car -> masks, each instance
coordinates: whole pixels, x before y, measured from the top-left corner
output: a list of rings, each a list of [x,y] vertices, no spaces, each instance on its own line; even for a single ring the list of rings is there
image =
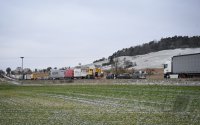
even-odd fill
[[[131,78],[130,74],[126,73],[121,74],[117,75],[117,77],[115,78],[120,79],[131,79]]]
[[[133,79],[146,79],[146,73],[143,71],[137,71],[133,73],[132,76]]]
[[[106,77],[106,79],[114,79],[115,78],[115,74],[110,73],[110,75],[109,73]]]

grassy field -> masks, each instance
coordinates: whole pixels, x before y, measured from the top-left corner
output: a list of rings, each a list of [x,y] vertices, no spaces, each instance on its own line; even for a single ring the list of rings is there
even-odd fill
[[[0,124],[5,125],[10,125],[14,124],[23,125],[38,125],[42,124],[50,125],[61,124],[72,125],[70,124],[100,125],[104,124],[109,125],[113,125],[150,124],[170,124],[193,124],[200,125],[200,87],[190,86],[192,87],[176,86],[141,85],[56,85],[34,86],[19,86],[4,84],[4,83],[0,85]]]

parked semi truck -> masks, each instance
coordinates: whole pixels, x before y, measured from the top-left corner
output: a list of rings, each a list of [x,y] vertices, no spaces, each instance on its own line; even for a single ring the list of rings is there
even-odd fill
[[[50,79],[64,79],[65,75],[65,70],[63,70],[51,69],[50,72]]]
[[[82,79],[87,77],[87,69],[85,68],[74,68],[74,78],[79,78],[77,79],[81,78]]]
[[[199,77],[200,75],[200,53],[194,53],[196,54],[191,54],[183,55],[173,56],[171,60],[171,61],[166,62],[164,65],[164,78],[184,78]]]
[[[66,70],[64,74],[65,75],[65,79],[74,79],[74,69],[70,69],[70,68]]]

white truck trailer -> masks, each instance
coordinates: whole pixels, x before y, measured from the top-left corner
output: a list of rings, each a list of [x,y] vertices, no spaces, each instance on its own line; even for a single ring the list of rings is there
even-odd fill
[[[176,78],[176,76],[179,78],[184,78],[199,77],[200,75],[200,53],[194,53],[196,54],[191,54],[183,55],[173,56],[171,60],[171,61],[166,62],[164,65],[164,78]]]
[[[51,69],[50,72],[50,79],[64,79],[65,74],[65,70],[63,70]]]
[[[74,68],[74,78],[86,78],[87,76],[87,69],[85,68]]]

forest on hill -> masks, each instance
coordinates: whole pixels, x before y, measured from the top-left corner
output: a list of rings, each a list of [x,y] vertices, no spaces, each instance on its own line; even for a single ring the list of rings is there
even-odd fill
[[[116,57],[125,56],[133,56],[146,54],[151,52],[155,52],[163,50],[175,49],[182,48],[199,48],[200,46],[200,36],[194,36],[190,37],[186,36],[175,36],[173,37],[163,38],[158,41],[150,41],[149,43],[145,43],[141,45],[135,46],[136,47],[125,48],[114,53],[108,58],[111,60]]]
[[[145,43],[141,45],[136,46],[128,48],[125,48],[114,53],[110,56],[107,58],[111,61],[107,64],[111,64],[112,63],[114,58],[122,56],[133,56],[147,54],[153,52],[157,52],[163,50],[175,49],[182,48],[200,48],[200,36],[194,36],[190,37],[186,36],[175,36],[171,37],[163,38],[158,41],[150,41],[149,43]],[[93,62],[93,63],[105,60],[105,58],[104,58],[97,60]]]

